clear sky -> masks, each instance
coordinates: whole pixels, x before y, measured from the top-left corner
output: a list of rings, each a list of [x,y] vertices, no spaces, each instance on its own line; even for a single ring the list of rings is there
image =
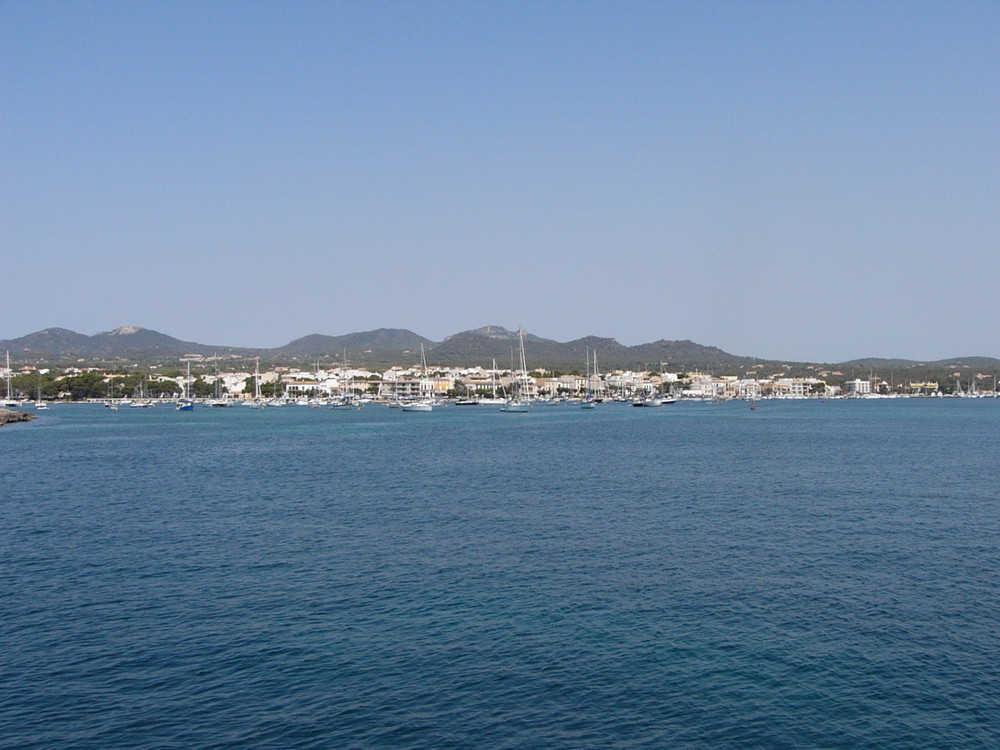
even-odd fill
[[[830,362],[869,355],[929,359],[968,355],[1000,356],[1000,2],[986,2],[202,2],[0,1],[0,339],[58,326],[89,334],[131,323],[209,345],[277,346],[309,333],[340,334],[382,327],[407,328],[435,340],[464,329],[495,323],[563,341],[586,335],[613,336],[625,344],[687,338],[741,355]]]

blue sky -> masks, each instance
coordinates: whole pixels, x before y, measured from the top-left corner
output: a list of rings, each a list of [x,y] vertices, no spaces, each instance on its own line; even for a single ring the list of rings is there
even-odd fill
[[[741,355],[830,362],[869,355],[931,359],[974,354],[1000,356],[996,308],[1000,253],[1000,4],[993,2],[440,3],[380,2],[6,2],[0,3],[0,244],[5,272],[0,339],[58,326],[89,334],[131,323],[207,344],[277,346],[302,335],[400,326],[437,340],[460,330],[496,323],[564,341],[586,335],[614,336],[625,344],[687,338]]]

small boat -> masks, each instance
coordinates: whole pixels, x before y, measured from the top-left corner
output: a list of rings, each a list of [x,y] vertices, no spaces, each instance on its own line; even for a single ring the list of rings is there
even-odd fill
[[[404,403],[400,407],[403,412],[429,412],[433,410],[433,402],[424,400],[423,401],[419,401]]]
[[[512,413],[527,413],[530,409],[530,403],[517,399],[509,399],[500,409],[501,412]]]
[[[479,400],[472,395],[471,390],[467,385],[466,388],[466,396],[455,401],[455,406],[475,406],[479,404]]]

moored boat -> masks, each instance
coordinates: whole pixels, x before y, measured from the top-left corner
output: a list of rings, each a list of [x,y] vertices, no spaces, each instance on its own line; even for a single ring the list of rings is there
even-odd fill
[[[524,346],[524,333],[523,328],[519,328],[520,374],[514,377],[514,382],[512,386],[512,397],[501,407],[500,411],[508,413],[528,413],[531,403],[525,391],[528,379]]]
[[[425,400],[418,401],[403,403],[400,407],[403,412],[429,412],[433,410],[433,402]]]

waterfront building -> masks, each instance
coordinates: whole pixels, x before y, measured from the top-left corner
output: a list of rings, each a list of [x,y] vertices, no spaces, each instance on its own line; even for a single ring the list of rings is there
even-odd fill
[[[849,395],[859,396],[871,394],[872,390],[871,380],[855,379],[844,383],[843,387],[845,392]]]

